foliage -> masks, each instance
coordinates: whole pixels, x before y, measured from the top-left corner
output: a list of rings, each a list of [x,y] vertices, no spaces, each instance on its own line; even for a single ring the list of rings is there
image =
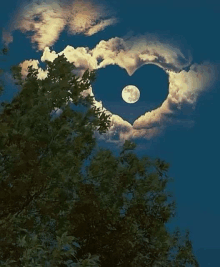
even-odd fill
[[[13,66],[11,70],[17,85],[21,86],[21,92],[8,104],[3,103],[4,110],[0,116],[0,157],[1,163],[0,184],[0,266],[127,266],[169,266],[173,267],[186,266],[187,262],[195,266],[199,266],[193,254],[188,232],[181,242],[179,229],[171,235],[164,226],[174,215],[175,202],[168,203],[168,199],[171,195],[164,191],[169,179],[166,173],[170,165],[159,159],[151,160],[147,157],[139,158],[133,153],[128,151],[134,149],[136,145],[126,139],[119,157],[112,156],[112,151],[100,148],[95,155],[91,158],[90,165],[86,167],[86,175],[82,171],[83,161],[89,158],[96,143],[93,133],[95,129],[102,133],[106,132],[110,124],[109,116],[92,106],[93,99],[90,95],[84,98],[79,94],[90,87],[91,82],[95,80],[95,72],[85,71],[81,80],[72,73],[75,67],[62,55],[57,57],[52,63],[47,60],[48,70],[48,76],[44,81],[37,78],[38,71],[30,67],[25,82],[22,78],[20,66]],[[87,109],[85,113],[73,110],[67,102],[71,98],[74,105],[84,105]],[[56,108],[64,110],[59,117],[52,118],[51,113]],[[127,194],[132,196],[129,200]],[[154,171],[150,172],[151,167]]]

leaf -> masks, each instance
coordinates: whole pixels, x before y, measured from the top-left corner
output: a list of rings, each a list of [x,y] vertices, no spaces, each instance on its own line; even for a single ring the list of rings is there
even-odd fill
[[[18,241],[18,245],[22,247],[25,247],[26,243],[26,239],[25,241],[26,236],[26,235],[22,238],[19,237]]]

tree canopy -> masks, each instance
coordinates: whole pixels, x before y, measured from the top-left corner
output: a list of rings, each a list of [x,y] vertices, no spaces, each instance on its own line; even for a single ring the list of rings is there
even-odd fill
[[[159,159],[153,160],[146,156],[139,159],[132,151],[137,145],[129,140],[125,141],[119,157],[115,157],[110,150],[100,148],[92,158],[92,151],[96,145],[96,140],[93,136],[95,129],[101,134],[106,132],[110,126],[109,116],[92,106],[94,98],[89,95],[84,98],[80,93],[88,88],[95,79],[95,72],[86,70],[81,79],[73,73],[75,66],[67,61],[64,55],[60,55],[52,62],[46,61],[48,68],[47,78],[40,80],[37,76],[39,71],[30,66],[25,80],[21,77],[21,66],[12,66],[11,70],[16,83],[20,88],[19,94],[9,103],[2,103],[3,109],[0,118],[0,258],[0,266],[120,266],[150,266],[177,267],[190,265],[199,266],[193,253],[188,230],[182,240],[179,229],[170,234],[165,225],[175,214],[175,201],[167,202],[171,195],[165,191],[167,183],[171,180],[167,174],[169,164]],[[73,110],[68,102],[71,99],[74,106],[81,105],[87,108],[85,113]],[[52,113],[56,108],[63,110],[59,116],[53,117]],[[83,173],[83,162],[89,158],[90,162]]]

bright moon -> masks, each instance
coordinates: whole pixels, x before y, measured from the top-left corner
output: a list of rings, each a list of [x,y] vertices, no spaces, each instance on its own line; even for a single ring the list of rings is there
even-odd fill
[[[122,97],[125,102],[130,103],[134,103],[138,101],[140,96],[140,92],[138,88],[137,87],[132,85],[129,85],[125,87],[122,91]]]

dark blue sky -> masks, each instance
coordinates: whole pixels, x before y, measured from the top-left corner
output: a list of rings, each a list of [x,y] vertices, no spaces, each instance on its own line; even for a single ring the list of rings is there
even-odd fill
[[[158,157],[170,163],[169,176],[174,178],[174,182],[167,188],[172,191],[177,204],[177,217],[167,226],[172,230],[174,226],[179,226],[182,230],[189,229],[194,251],[202,267],[211,266],[215,267],[220,266],[219,254],[220,250],[220,211],[219,207],[220,201],[219,186],[220,188],[219,159],[220,142],[219,111],[220,85],[217,81],[215,85],[199,93],[195,106],[195,110],[185,105],[175,118],[181,121],[172,123],[158,136],[148,139],[137,140],[137,147],[134,151],[141,157],[146,155],[154,158]],[[62,31],[58,39],[52,46],[53,50],[59,53],[68,45],[92,49],[102,40],[108,40],[115,37],[123,38],[126,34],[131,33],[135,36],[148,33],[157,35],[162,40],[169,40],[182,51],[184,55],[188,56],[190,50],[192,57],[192,63],[200,64],[205,61],[209,61],[214,64],[220,64],[220,54],[219,50],[220,44],[219,32],[220,18],[220,4],[210,1],[203,2],[189,1],[134,1],[101,1],[116,11],[115,16],[120,20],[117,24],[111,25],[91,36],[67,34],[66,30]],[[118,115],[132,124],[139,116],[160,106],[166,98],[168,93],[168,74],[161,68],[154,65],[145,65],[139,68],[133,75],[129,76],[126,70],[116,65],[109,65],[104,68],[97,70],[97,79],[93,85],[93,92],[97,100],[101,100],[106,109]],[[1,68],[8,70],[11,65],[18,64],[24,60],[35,59],[41,61],[42,51],[36,51],[27,34],[17,30],[12,33],[14,41],[9,44],[9,55],[0,62]],[[0,18],[0,27],[6,27],[20,3],[13,0],[1,3]],[[130,83],[140,88],[140,100],[134,104],[128,104],[121,99],[121,90]],[[1,96],[0,101],[11,100],[17,88],[6,80],[5,93]],[[116,156],[120,151],[115,144],[99,140],[98,144],[112,150]]]

